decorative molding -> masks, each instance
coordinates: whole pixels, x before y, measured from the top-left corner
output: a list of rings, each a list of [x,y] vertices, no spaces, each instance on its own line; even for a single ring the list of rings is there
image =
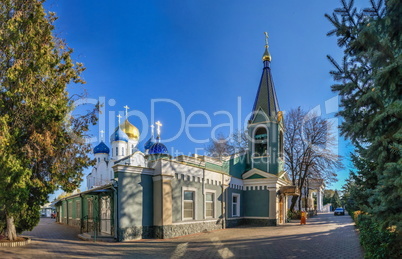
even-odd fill
[[[114,173],[115,172],[128,173],[145,174],[150,175],[154,175],[155,169],[151,168],[141,167],[137,166],[123,165],[117,164],[112,167]]]
[[[249,180],[245,178],[247,178],[250,177],[255,174],[257,174],[264,177],[268,179],[278,179],[278,176],[274,175],[275,174],[268,173],[256,168],[253,168],[242,175],[242,178],[245,180]],[[256,180],[258,179],[254,179],[252,180]],[[262,179],[264,178],[259,178]]]
[[[264,124],[272,123],[275,124],[280,124],[276,121],[262,121],[264,122],[254,123],[250,123],[247,125],[247,129],[248,128],[255,125]]]
[[[193,164],[197,166],[205,166],[205,161],[199,158],[193,157],[182,155],[176,157],[176,160],[180,162],[189,163]]]
[[[157,175],[152,177],[153,181],[168,180],[172,180],[174,177],[175,176],[167,175]]]

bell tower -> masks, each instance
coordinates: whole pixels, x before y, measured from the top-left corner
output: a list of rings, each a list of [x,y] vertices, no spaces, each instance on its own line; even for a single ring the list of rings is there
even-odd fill
[[[265,172],[271,173],[276,175],[283,170],[283,134],[284,130],[283,123],[282,112],[280,111],[270,67],[272,58],[268,50],[268,33],[265,32],[265,50],[262,57],[263,65],[263,69],[251,116],[248,123],[249,145],[249,153],[251,165],[251,168],[256,168]]]

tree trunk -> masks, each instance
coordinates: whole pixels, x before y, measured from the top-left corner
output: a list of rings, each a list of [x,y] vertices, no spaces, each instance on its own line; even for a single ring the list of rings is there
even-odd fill
[[[298,208],[301,212],[302,208],[301,203],[302,203],[302,199],[303,199],[301,194],[298,200]]]
[[[309,190],[310,189],[306,188],[306,198],[305,207],[305,211],[309,211],[308,210],[309,206],[308,208],[309,196]]]
[[[292,196],[291,202],[290,211],[294,211],[294,208],[296,204],[298,197],[299,196]]]
[[[6,215],[6,219],[7,225],[6,234],[7,238],[11,241],[15,241],[17,238],[16,227],[15,229],[14,218],[12,216]]]

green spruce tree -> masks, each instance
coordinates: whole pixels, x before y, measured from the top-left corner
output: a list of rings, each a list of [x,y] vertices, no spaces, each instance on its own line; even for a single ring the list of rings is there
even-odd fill
[[[342,206],[342,203],[338,193],[336,189],[334,193],[334,194],[331,199],[331,203],[333,208],[335,209]]]
[[[370,163],[371,171],[364,171],[363,179],[372,178],[373,173],[378,180],[372,189],[371,183],[362,182],[363,185],[370,185],[369,202],[368,210],[384,228],[396,227],[400,233],[402,226],[402,86],[402,18],[402,2],[398,0],[378,1],[371,0],[371,7],[358,11],[353,5],[353,1],[346,2],[342,0],[343,7],[336,9],[332,15],[326,15],[335,28],[327,34],[338,36],[338,44],[344,51],[343,63],[339,64],[329,56],[330,59],[337,69],[331,72],[338,83],[331,88],[341,96],[341,105],[342,109],[338,114],[344,118],[341,128],[342,133],[351,140],[354,145],[359,148],[359,153],[363,160]]]
[[[82,116],[69,117],[74,99],[70,97],[67,91],[67,85],[71,83],[83,83],[80,75],[84,68],[82,64],[73,62],[71,56],[72,50],[66,46],[65,42],[53,35],[55,14],[44,10],[44,0],[3,0],[0,5],[0,162],[0,231],[7,236],[9,240],[16,240],[16,234],[25,230],[31,230],[39,221],[39,207],[48,199],[48,195],[60,187],[67,191],[73,191],[80,183],[83,169],[92,162],[87,155],[91,147],[83,141],[89,125],[96,122],[96,114],[92,112]]]
[[[330,72],[339,83],[332,86],[332,90],[341,96],[341,110],[339,114],[344,120],[340,127],[343,135],[349,138],[359,151],[359,158],[354,160],[356,167],[360,167],[358,174],[359,186],[364,191],[363,195],[366,199],[361,205],[373,216],[383,229],[395,229],[400,234],[402,230],[402,87],[402,4],[400,0],[377,1],[371,0],[371,7],[358,11],[353,2],[342,0],[342,7],[336,9],[332,15],[325,15],[335,28],[327,35],[336,35],[338,39],[338,45],[344,50],[344,58],[340,64],[330,57],[329,58],[337,70]]]

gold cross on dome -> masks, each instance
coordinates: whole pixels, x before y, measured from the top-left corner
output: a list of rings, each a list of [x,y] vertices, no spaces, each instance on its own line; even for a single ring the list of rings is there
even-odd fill
[[[131,109],[126,105],[122,108],[125,108],[125,117],[127,117],[128,113],[128,109]]]
[[[102,130],[100,131],[101,137],[101,141],[103,141],[104,135],[105,132]]]
[[[264,32],[265,36],[265,42],[268,47],[268,40],[269,36],[267,32]]]
[[[158,121],[155,123],[157,126],[157,131],[159,137],[160,135],[160,130],[161,126],[163,126],[160,121]]]

